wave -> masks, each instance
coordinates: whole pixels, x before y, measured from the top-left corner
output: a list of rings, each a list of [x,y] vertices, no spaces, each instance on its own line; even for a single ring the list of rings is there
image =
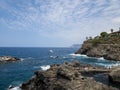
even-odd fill
[[[26,60],[24,58],[20,58],[21,61]]]
[[[25,58],[20,58],[21,62],[22,61],[26,60],[35,59],[31,57],[27,57]]]
[[[75,54],[73,53],[69,55],[73,56],[78,57],[91,58],[99,60],[107,60],[103,58],[105,57],[96,58],[98,57],[90,57],[86,55],[82,54]]]
[[[96,58],[99,60],[107,60],[103,58],[105,57]]]
[[[59,58],[59,56],[51,56],[49,57],[54,59],[56,58]]]
[[[65,59],[68,57],[64,56],[61,58]]]
[[[48,70],[50,67],[50,65],[44,65],[39,67],[44,71]]]
[[[74,56],[78,56],[85,57],[89,57],[87,55],[77,54],[71,53],[73,54],[69,54],[69,55]]]
[[[51,53],[55,52],[53,50],[49,50],[50,54]]]
[[[111,68],[115,66],[119,66],[120,64],[120,63],[114,63],[110,64],[100,63],[94,63],[97,65],[103,66],[107,68]]]
[[[41,68],[41,66],[35,66],[32,68],[36,69]]]
[[[26,60],[35,59],[32,57],[24,57],[26,58],[22,58],[20,59]]]
[[[11,88],[10,87],[11,86],[10,84],[9,88],[8,90],[20,90],[22,89],[18,86]]]
[[[45,65],[41,66],[36,66],[32,67],[35,69],[39,69],[42,68],[40,69],[44,71],[49,69],[50,67],[50,65]]]

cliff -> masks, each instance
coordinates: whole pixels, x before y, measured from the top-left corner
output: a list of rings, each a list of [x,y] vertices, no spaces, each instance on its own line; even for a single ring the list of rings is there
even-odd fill
[[[84,54],[91,57],[104,57],[105,59],[112,60],[116,60],[120,61],[120,32],[112,32],[114,33],[107,34],[103,36],[102,37],[102,33],[101,36],[98,36],[92,39],[93,38],[88,39],[85,41],[84,42],[82,46],[76,53],[77,54]]]

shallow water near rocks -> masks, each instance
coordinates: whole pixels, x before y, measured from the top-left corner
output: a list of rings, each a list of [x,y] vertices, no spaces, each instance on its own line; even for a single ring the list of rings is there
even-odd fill
[[[104,84],[110,86],[118,88],[120,90],[120,85],[116,83],[117,84],[111,83],[109,81],[108,74],[97,74],[93,76],[96,81]]]
[[[0,56],[14,56],[22,59],[22,61],[18,62],[12,62],[0,64],[0,90],[6,90],[9,86],[10,85],[17,86],[24,82],[25,81],[29,79],[34,75],[34,71],[39,70],[45,69],[49,68],[49,65],[56,64],[61,64],[67,61],[69,62],[74,60],[78,60],[83,63],[91,64],[97,66],[103,66],[108,67],[114,65],[119,65],[119,62],[105,60],[101,58],[100,59],[96,58],[91,58],[84,55],[77,55],[71,54],[75,52],[79,49],[75,48],[7,48],[3,47],[1,48],[0,49]],[[52,53],[51,51],[52,49]]]

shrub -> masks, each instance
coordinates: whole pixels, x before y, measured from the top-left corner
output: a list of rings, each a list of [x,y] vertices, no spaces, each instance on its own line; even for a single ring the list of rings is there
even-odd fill
[[[99,35],[101,35],[101,37],[106,37],[108,35],[107,32],[103,32]]]
[[[96,46],[96,45],[101,43],[100,40],[101,39],[93,39],[92,43],[93,43],[94,46]]]

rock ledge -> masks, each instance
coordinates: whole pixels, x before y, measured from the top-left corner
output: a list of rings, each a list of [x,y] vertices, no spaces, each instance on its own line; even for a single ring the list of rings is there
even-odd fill
[[[90,77],[83,76],[86,74],[90,74],[93,75],[99,73],[104,73],[109,72],[109,70],[104,68],[96,67],[94,67],[90,65],[85,65],[78,63],[80,62],[74,61],[76,62],[69,63],[67,62],[61,65],[52,65],[51,68],[46,71],[37,71],[35,72],[35,76],[34,76],[29,80],[21,85],[21,90],[117,90],[116,88],[110,87],[103,84],[95,81],[94,78]]]
[[[9,56],[0,56],[0,63],[7,62],[13,62],[21,60],[20,59],[15,57]]]

